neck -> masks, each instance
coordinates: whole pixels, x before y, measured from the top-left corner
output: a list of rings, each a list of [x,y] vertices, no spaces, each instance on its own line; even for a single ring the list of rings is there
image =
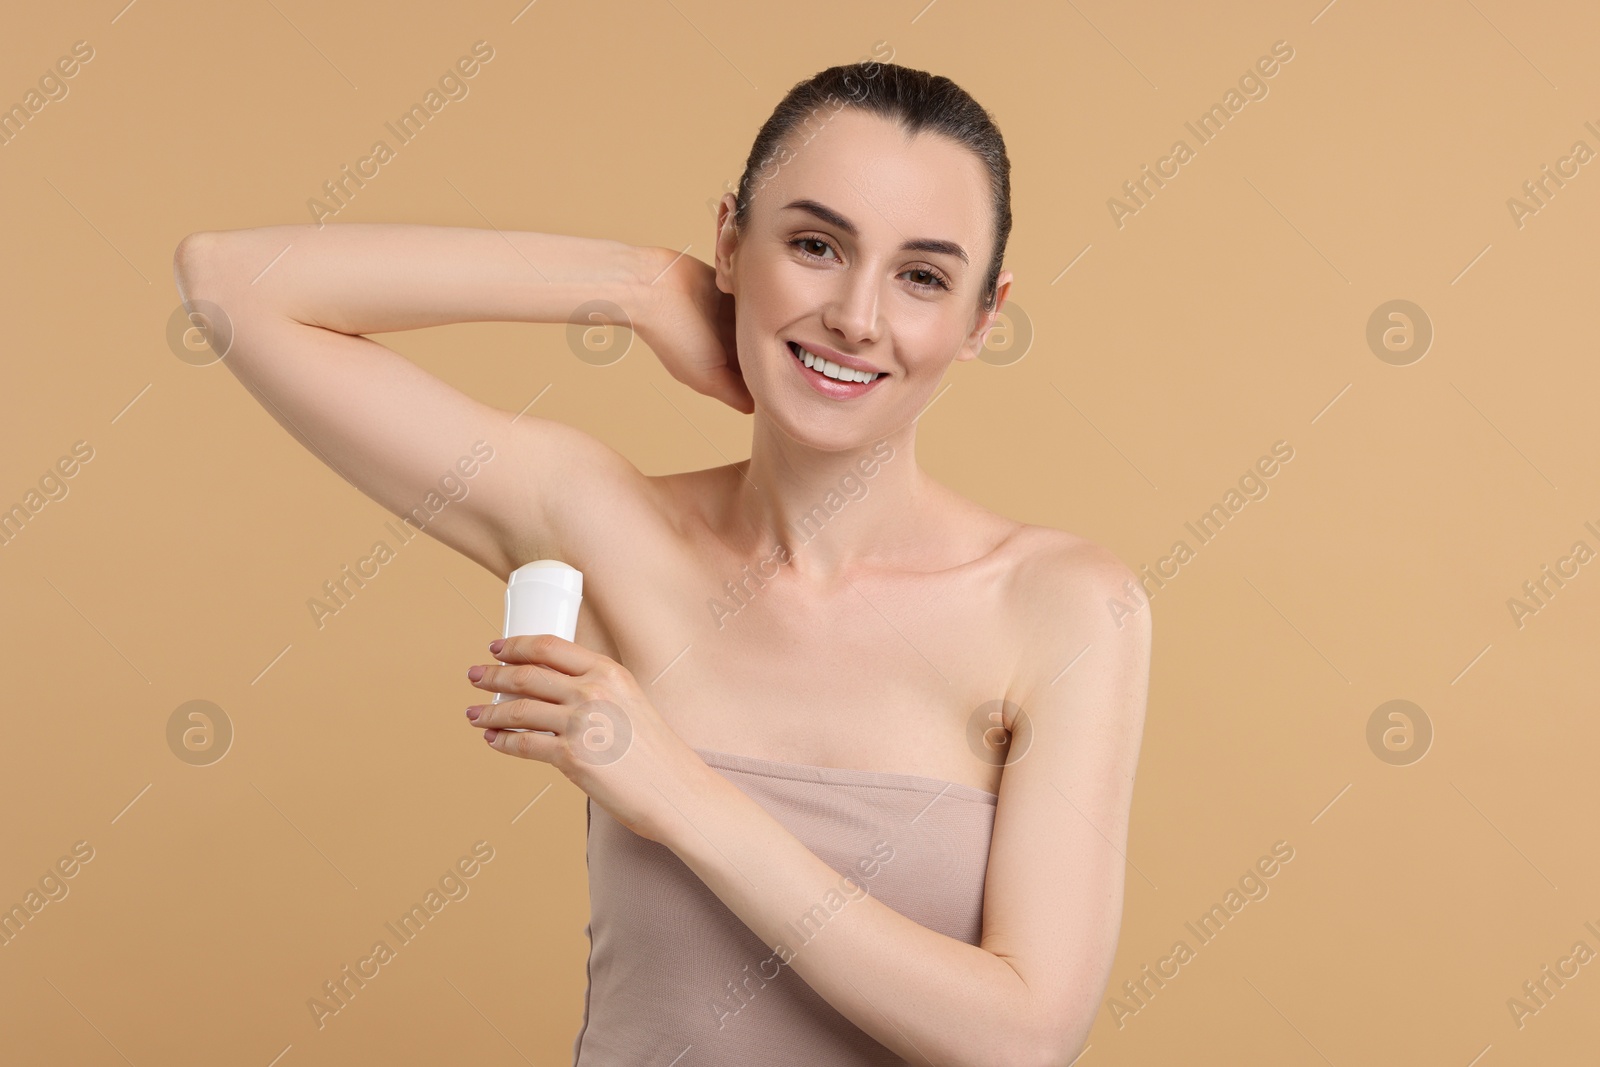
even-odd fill
[[[923,474],[915,459],[915,422],[881,437],[841,451],[820,450],[795,441],[757,411],[750,459],[734,465],[739,475],[728,520],[729,544],[765,555],[781,544],[787,549],[791,574],[825,583],[864,565],[906,559],[930,522],[934,496],[940,488]]]

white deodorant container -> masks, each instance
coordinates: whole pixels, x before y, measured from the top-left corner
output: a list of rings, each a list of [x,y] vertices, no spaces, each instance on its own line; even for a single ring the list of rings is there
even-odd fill
[[[554,634],[568,641],[574,641],[582,593],[582,573],[564,562],[547,559],[528,563],[511,572],[507,587],[503,637],[522,635]],[[496,693],[492,704],[516,698]],[[519,732],[528,732],[517,728],[504,728]]]

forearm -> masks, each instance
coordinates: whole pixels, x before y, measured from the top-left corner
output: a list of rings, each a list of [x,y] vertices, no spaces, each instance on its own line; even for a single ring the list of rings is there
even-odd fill
[[[200,233],[185,240],[177,258],[177,272],[186,295],[212,299],[234,316],[262,306],[300,322],[350,334],[384,333],[468,321],[568,322],[575,308],[594,299],[607,299],[634,317],[640,312],[662,263],[659,249],[631,246],[618,241],[533,232],[393,223],[332,223],[322,226],[296,224]]]
[[[705,787],[662,840],[768,947],[785,946],[794,953],[785,962],[813,989],[860,1029],[910,1062],[959,1067],[993,1064],[1026,1065],[1041,1062],[1044,1032],[1022,980],[1007,962],[986,950],[922,926],[845,881],[757,803],[712,770]],[[796,939],[797,924],[830,897],[847,901],[827,918],[826,925],[802,946]]]

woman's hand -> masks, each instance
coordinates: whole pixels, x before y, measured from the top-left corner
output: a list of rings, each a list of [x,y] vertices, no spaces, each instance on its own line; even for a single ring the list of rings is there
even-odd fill
[[[691,256],[663,248],[656,251],[662,272],[649,287],[649,300],[634,328],[675,379],[703,394],[720,400],[747,415],[754,412],[754,401],[744,381],[738,359],[735,329],[734,296],[719,291],[713,267]]]
[[[496,751],[549,763],[603,807],[616,820],[640,836],[659,843],[682,820],[678,813],[711,772],[702,759],[669,727],[646,698],[631,673],[614,660],[555,635],[516,636],[491,643],[490,650],[502,664],[471,667],[467,677],[477,688],[517,698],[494,704],[473,705],[466,710],[472,725],[485,729],[484,738]],[[507,726],[542,732],[509,732]]]

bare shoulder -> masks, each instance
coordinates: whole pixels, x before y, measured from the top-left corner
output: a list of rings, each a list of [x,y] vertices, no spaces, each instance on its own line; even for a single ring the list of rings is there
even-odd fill
[[[1025,613],[1037,605],[1047,605],[1052,612],[1085,607],[1096,595],[1117,594],[1127,597],[1142,593],[1133,570],[1111,550],[1078,535],[1050,527],[1026,524],[1012,537],[1012,589],[1018,610]]]
[[[1151,639],[1151,613],[1148,599],[1133,570],[1111,550],[1078,535],[1045,526],[1027,525],[1012,538],[1007,603],[1013,635],[1019,646],[1018,672],[1013,685],[1018,696],[1030,699],[1050,688],[1070,665],[1099,663],[1123,670],[1147,670]]]

